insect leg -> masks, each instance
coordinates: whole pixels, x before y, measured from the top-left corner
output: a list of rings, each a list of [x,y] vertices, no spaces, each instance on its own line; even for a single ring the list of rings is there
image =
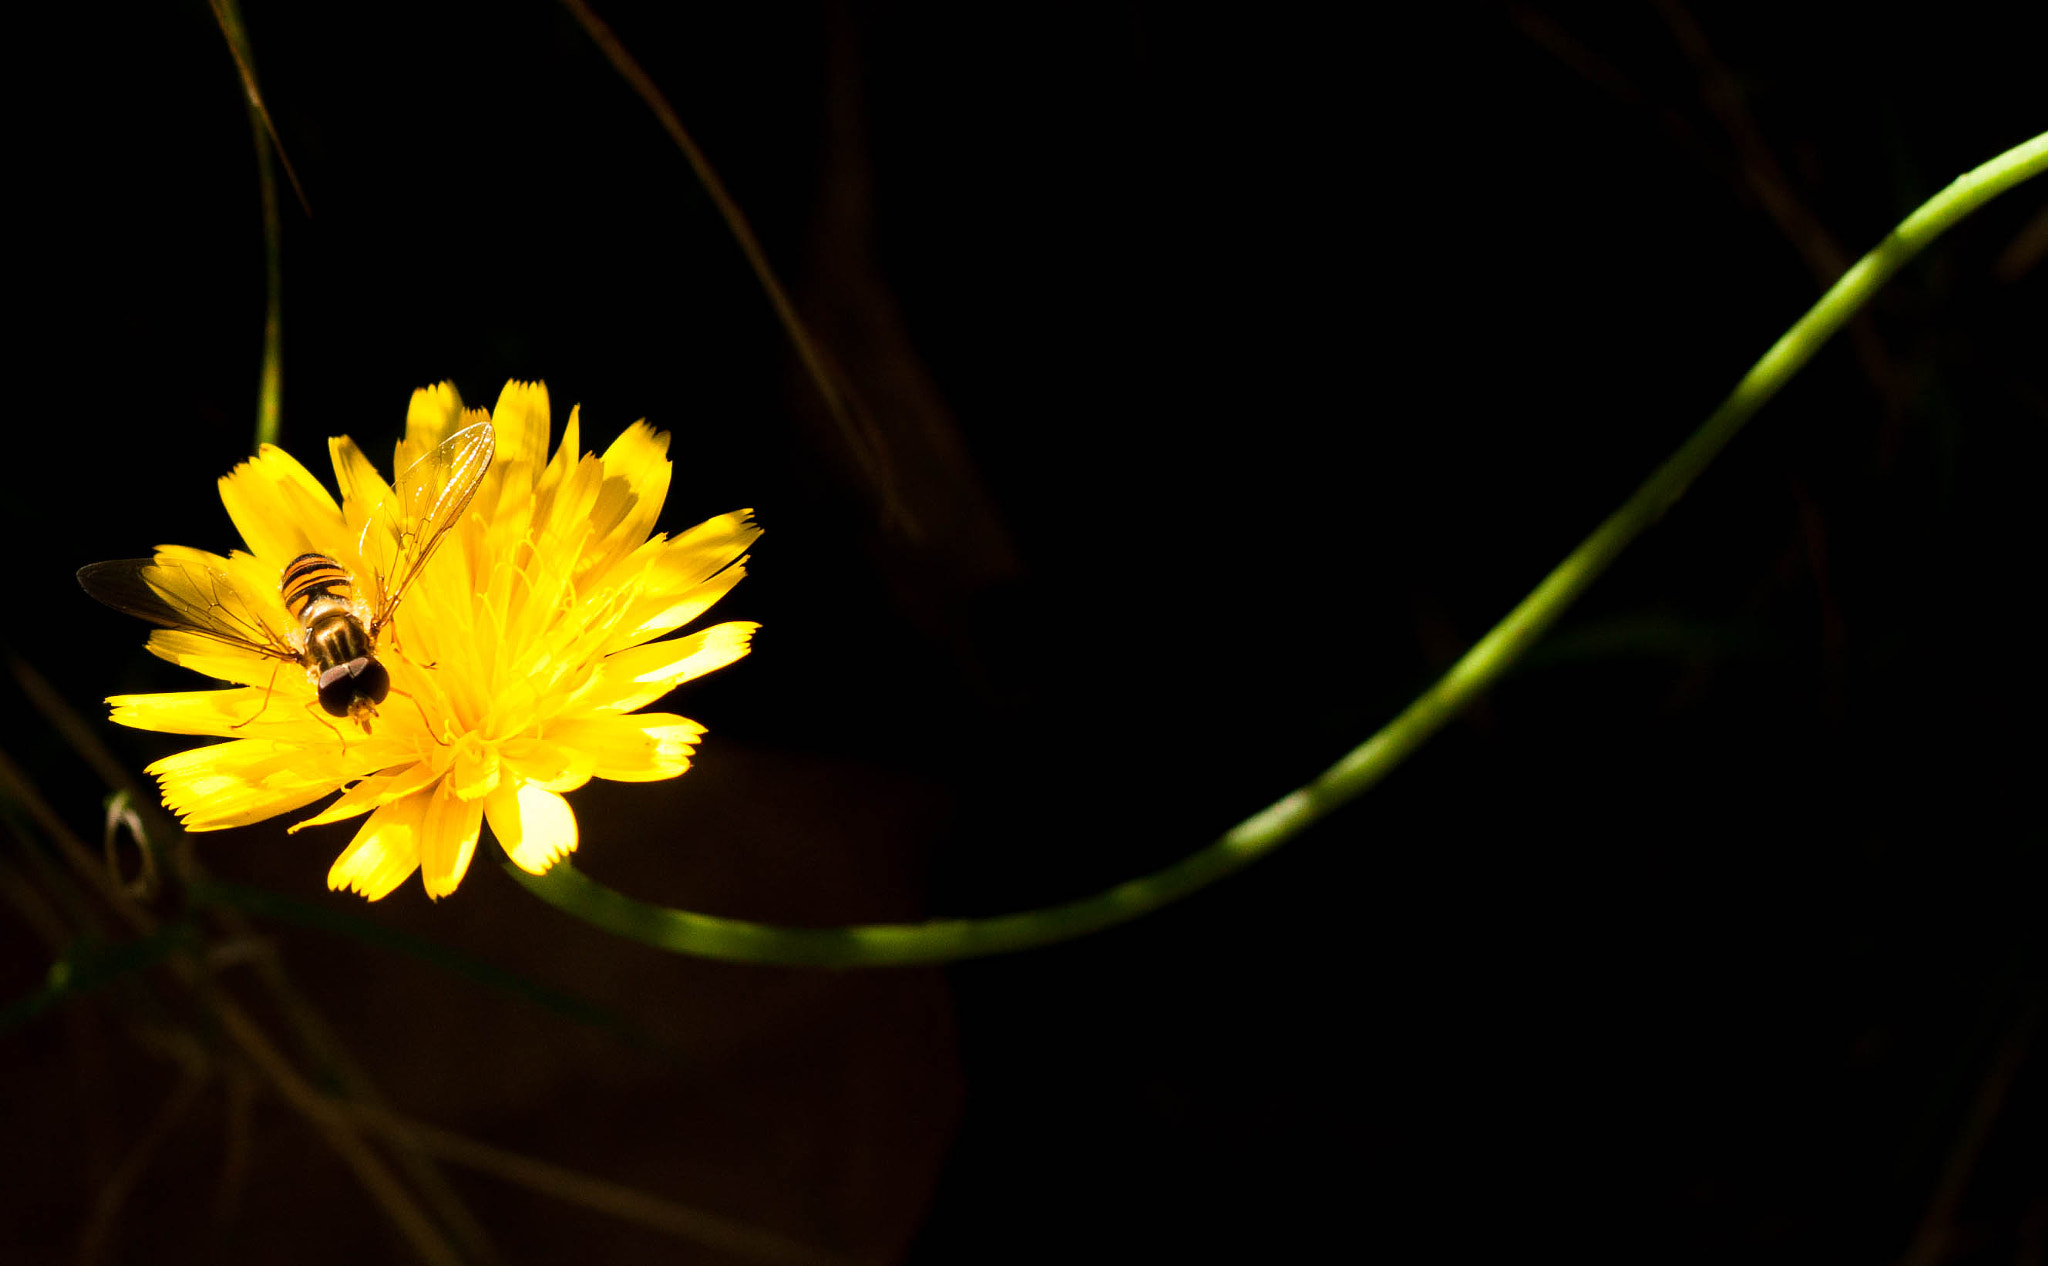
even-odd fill
[[[422,665],[405,652],[403,647],[399,640],[398,634],[395,626],[392,627],[392,648],[403,658],[419,667],[430,670],[438,667],[438,661]]]
[[[273,664],[273,671],[269,682],[265,688],[264,701],[258,712],[243,722],[232,724],[230,729],[239,729],[253,722],[260,717],[267,708],[273,696],[276,674],[282,661]]]
[[[334,731],[343,748],[344,754],[346,749],[346,738],[344,732],[319,710],[317,699],[309,699],[303,707],[318,721]]]
[[[424,726],[431,737],[439,744],[443,746],[449,746],[448,742],[435,730],[423,706],[417,698],[409,692],[393,687],[389,693],[402,696],[412,701],[419,712]]]
[[[426,670],[432,670],[438,668],[438,660],[432,663],[422,664],[407,653],[399,640],[395,624],[389,626],[391,633],[391,650],[408,663]]]

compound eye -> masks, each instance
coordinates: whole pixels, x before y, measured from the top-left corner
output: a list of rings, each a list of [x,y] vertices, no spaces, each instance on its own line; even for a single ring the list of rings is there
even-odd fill
[[[331,715],[337,717],[348,716],[357,702],[381,703],[390,693],[389,673],[376,659],[360,657],[325,670],[318,679],[317,690],[320,706]]]
[[[320,705],[330,716],[343,717],[348,716],[350,704],[357,691],[356,681],[346,665],[338,665],[321,673],[317,687],[317,694]]]
[[[390,679],[387,669],[375,659],[352,661],[348,667],[354,674],[356,697],[368,699],[372,704],[382,703],[388,696],[390,689]]]

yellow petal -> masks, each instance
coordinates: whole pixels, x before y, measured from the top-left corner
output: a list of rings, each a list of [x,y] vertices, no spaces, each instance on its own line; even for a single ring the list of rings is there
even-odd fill
[[[380,513],[393,503],[393,490],[358,446],[347,435],[330,439],[330,454],[342,496],[346,538],[331,552],[351,573],[359,588],[359,596],[374,609],[382,604],[377,568],[371,560],[388,560],[396,554],[396,542],[390,539],[388,514]]]
[[[762,533],[762,529],[751,520],[752,510],[743,509],[718,516],[696,525],[662,546],[661,553],[643,584],[670,592],[679,592],[701,583],[745,553]]]
[[[643,593],[628,605],[604,644],[605,653],[611,653],[661,637],[691,622],[721,598],[746,575],[742,562],[736,562],[712,578],[678,593]]]
[[[345,732],[328,717],[318,721],[301,706],[312,698],[308,690],[288,699],[283,692],[267,692],[259,686],[233,689],[118,696],[108,698],[113,722],[135,728],[165,732],[233,738],[263,738],[315,744],[338,744]],[[304,680],[302,670],[290,665],[284,667]]]
[[[389,501],[393,491],[369,459],[349,436],[331,437],[329,443],[330,453],[344,505],[351,510],[371,511]],[[352,517],[351,523],[359,521]]]
[[[265,687],[276,683],[290,689],[293,679],[306,680],[305,670],[299,664],[289,663],[277,657],[240,649],[216,638],[180,630],[161,628],[150,633],[146,648],[157,657],[216,679],[249,686]]]
[[[439,775],[431,763],[420,761],[394,772],[377,774],[359,780],[332,804],[314,816],[297,822],[288,828],[288,834],[294,834],[305,828],[345,820],[409,796],[432,784]]]
[[[572,407],[565,425],[564,435],[536,485],[536,496],[545,501],[580,461],[580,405]]]
[[[282,565],[266,561],[244,550],[231,550],[227,557],[228,567],[240,589],[262,605],[259,612],[272,627],[291,633],[298,625],[284,605],[281,591]],[[159,551],[160,556],[176,553],[175,547],[166,547]]]
[[[384,897],[420,866],[420,827],[435,794],[429,789],[383,806],[371,815],[330,869],[328,885],[331,890],[350,889],[373,901]]]
[[[429,896],[438,899],[453,892],[464,875],[474,853],[479,833],[483,806],[481,800],[465,800],[456,796],[444,781],[431,792],[422,794],[429,800],[420,828],[420,862],[423,881]]]
[[[594,767],[594,760],[587,754],[551,740],[528,737],[507,740],[502,746],[503,765],[513,776],[527,783],[558,793],[575,790],[589,781]]]
[[[698,524],[671,541],[650,541],[623,564],[620,572],[629,574],[637,565],[641,570],[629,580],[628,600],[605,634],[603,650],[606,654],[653,639],[688,624],[744,578],[745,551],[762,532],[750,519],[751,510],[740,510]]]
[[[462,402],[453,382],[445,381],[434,386],[416,389],[409,402],[404,443],[416,456],[432,448],[457,428],[463,411]],[[403,469],[407,464],[402,455],[395,469]]]
[[[565,569],[573,568],[582,555],[585,542],[591,538],[599,499],[604,490],[604,469],[596,457],[586,456],[570,467],[552,495],[537,497],[532,527],[537,552],[543,552]]]
[[[181,752],[153,763],[145,770],[160,780],[165,802],[191,831],[211,830],[251,823],[302,807],[338,789],[350,777],[336,745],[330,750],[265,739],[242,739]]]
[[[219,481],[221,500],[252,554],[279,569],[293,558],[305,552],[328,552],[346,534],[339,507],[331,496],[299,462],[281,449],[265,444],[256,457],[242,463]]]
[[[542,874],[576,848],[578,840],[576,819],[566,800],[559,795],[530,783],[513,784],[509,782],[500,785],[483,803],[492,832],[512,861],[531,874]]]
[[[683,682],[730,664],[748,653],[751,636],[759,626],[751,622],[728,622],[682,637],[626,649],[607,657],[590,679],[569,701],[568,708],[575,711],[630,712],[659,698]]]
[[[580,406],[572,407],[565,429],[564,437],[535,485],[531,522],[536,543],[546,537],[560,538],[562,534],[556,527],[556,507],[569,498],[594,497],[594,486],[571,493],[570,485],[580,477],[587,479],[584,456],[580,452]],[[588,463],[600,477],[602,467],[591,457]],[[576,511],[563,516],[564,521],[576,522]],[[564,563],[573,563],[573,556]]]
[[[700,724],[677,715],[656,713],[630,716],[604,716],[554,724],[549,730],[550,740],[577,750],[592,762],[592,772],[598,777],[622,781],[653,781],[677,776],[689,767],[691,751],[705,730]]]
[[[550,410],[548,393],[544,383],[527,383],[514,380],[507,382],[491,412],[496,435],[497,462],[524,462],[528,470],[537,475],[547,458]]]
[[[642,419],[626,429],[606,451],[601,460],[604,477],[601,493],[591,516],[592,542],[579,570],[600,585],[608,571],[643,545],[653,531],[669,487],[672,468],[667,458],[669,436],[652,428]]]
[[[486,410],[464,408],[453,383],[444,382],[431,388],[417,389],[414,393],[408,411],[406,436],[395,446],[393,468],[395,480],[449,436],[469,426],[490,420]]]

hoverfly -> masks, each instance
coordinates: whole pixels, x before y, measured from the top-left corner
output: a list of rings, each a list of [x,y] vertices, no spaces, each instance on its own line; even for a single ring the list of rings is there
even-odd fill
[[[379,604],[373,611],[349,570],[329,554],[304,552],[284,566],[279,582],[284,607],[297,627],[280,631],[234,577],[215,566],[163,550],[156,558],[116,560],[88,565],[76,573],[85,592],[113,608],[168,628],[210,637],[235,648],[302,665],[315,685],[319,706],[331,717],[349,717],[369,731],[369,720],[392,690],[389,672],[377,659],[377,642],[408,589],[468,507],[496,451],[492,423],[484,420],[457,430],[399,472],[390,498],[370,511],[358,543],[358,556],[374,569]],[[388,570],[367,559],[371,530],[381,519],[396,547]]]

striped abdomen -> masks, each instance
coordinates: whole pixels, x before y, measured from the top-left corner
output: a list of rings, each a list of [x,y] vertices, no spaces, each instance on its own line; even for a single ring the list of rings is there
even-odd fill
[[[284,602],[291,614],[303,624],[310,625],[329,609],[351,607],[354,597],[354,587],[350,574],[328,555],[317,553],[305,553],[294,559],[284,570],[282,584]]]

